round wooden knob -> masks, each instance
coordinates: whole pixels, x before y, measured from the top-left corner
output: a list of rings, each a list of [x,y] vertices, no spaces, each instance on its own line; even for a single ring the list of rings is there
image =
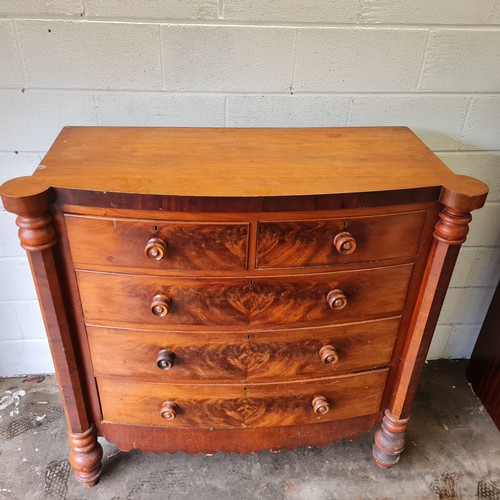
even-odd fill
[[[167,243],[161,239],[156,237],[149,239],[146,245],[145,249],[145,253],[148,258],[152,260],[157,260],[155,261],[161,260],[165,256],[167,248]]]
[[[178,407],[176,403],[172,401],[167,401],[162,404],[162,406],[160,412],[160,414],[163,419],[169,420],[173,420],[176,416],[176,411]]]
[[[156,360],[157,367],[162,370],[167,371],[171,369],[174,365],[175,353],[167,349],[161,349],[158,353]]]
[[[170,302],[171,302],[170,298],[164,295],[159,294],[154,296],[150,306],[153,314],[158,317],[164,317],[169,313],[170,309]]]
[[[312,401],[312,405],[314,412],[318,415],[323,415],[327,413],[329,411],[330,407],[327,399],[323,396],[315,396]]]
[[[356,241],[352,235],[348,232],[341,232],[336,235],[333,240],[333,243],[337,251],[341,254],[346,255],[350,254],[354,252],[356,248]]]
[[[327,296],[327,301],[332,310],[340,310],[346,307],[347,303],[347,298],[343,291],[339,289],[334,289],[329,292]]]
[[[336,350],[333,346],[329,345],[326,345],[321,348],[319,352],[319,356],[323,364],[328,365],[335,364],[338,362],[339,358],[338,354]]]

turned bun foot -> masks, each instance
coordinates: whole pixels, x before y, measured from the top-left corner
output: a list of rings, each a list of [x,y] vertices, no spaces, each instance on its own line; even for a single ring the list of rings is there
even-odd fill
[[[91,487],[98,483],[101,471],[103,451],[101,446],[97,440],[97,434],[94,426],[82,433],[68,433],[71,448],[70,455],[70,462],[73,469],[76,480],[85,487]]]
[[[409,418],[405,419],[397,419],[386,409],[380,428],[375,435],[375,442],[373,446],[373,455],[379,467],[384,468],[388,468],[394,465],[399,461],[400,455],[404,449],[405,445],[405,434],[408,426]]]

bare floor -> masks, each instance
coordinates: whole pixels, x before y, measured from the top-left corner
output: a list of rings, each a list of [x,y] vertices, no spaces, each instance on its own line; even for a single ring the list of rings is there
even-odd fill
[[[354,442],[343,442],[321,449],[300,448],[292,452],[273,453],[265,452],[243,456],[220,453],[210,457],[201,455],[189,456],[183,453],[158,456],[135,451],[126,453],[119,452],[110,444],[103,442],[104,454],[103,476],[98,485],[88,490],[76,484],[69,467],[65,422],[54,377],[0,379],[0,498],[13,499],[137,500],[148,499],[274,499],[406,499],[500,499],[500,434],[478,400],[471,391],[464,376],[465,362],[440,361],[428,363],[414,406],[406,448],[398,465],[388,470],[378,469],[371,457],[373,431]]]

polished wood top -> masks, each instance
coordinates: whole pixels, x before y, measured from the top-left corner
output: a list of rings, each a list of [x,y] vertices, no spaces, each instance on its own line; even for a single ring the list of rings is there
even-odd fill
[[[407,127],[252,129],[202,128],[69,127],[65,127],[32,177],[25,180],[9,181],[0,188],[0,193],[9,197],[25,197],[50,187],[106,192],[182,196],[227,197],[260,197],[360,193],[445,186],[452,191],[482,198],[487,189],[484,184],[468,177],[454,175]]]

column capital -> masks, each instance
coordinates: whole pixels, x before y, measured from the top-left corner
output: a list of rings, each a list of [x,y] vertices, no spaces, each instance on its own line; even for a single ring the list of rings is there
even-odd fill
[[[460,245],[465,242],[469,229],[468,225],[472,219],[471,214],[447,207],[446,207],[440,212],[439,216],[440,220],[436,223],[434,235],[434,238],[449,245]]]

